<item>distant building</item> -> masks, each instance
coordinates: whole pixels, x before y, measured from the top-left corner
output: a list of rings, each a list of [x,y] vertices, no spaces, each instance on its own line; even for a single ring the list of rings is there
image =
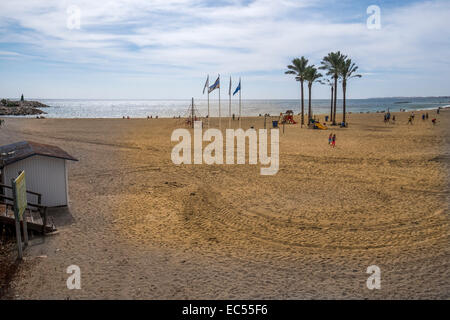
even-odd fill
[[[0,182],[6,185],[11,185],[11,179],[15,178],[24,169],[27,189],[42,194],[41,204],[50,207],[63,206],[67,206],[69,201],[68,176],[67,160],[74,161],[79,161],[58,147],[29,141],[23,141],[0,147]],[[28,202],[36,203],[36,199],[32,195],[28,195]],[[5,195],[11,197],[11,191],[5,188],[3,191]]]

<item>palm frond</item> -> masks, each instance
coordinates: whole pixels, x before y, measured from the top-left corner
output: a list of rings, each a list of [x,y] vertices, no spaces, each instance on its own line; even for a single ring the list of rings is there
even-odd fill
[[[343,81],[347,81],[348,79],[355,78],[360,78],[363,76],[361,75],[356,73],[358,69],[358,65],[357,67],[355,63],[353,63],[351,59],[346,59],[342,65],[340,71],[340,75],[343,80]]]
[[[285,71],[285,74],[296,75],[295,80],[298,81],[302,81],[304,80],[305,72],[306,69],[308,64],[308,59],[307,59],[303,56],[300,58],[294,58],[291,63],[293,63],[287,66],[288,71]]]
[[[318,73],[318,69],[313,65],[308,67],[307,68],[305,74],[305,80],[308,81],[309,84],[311,84],[315,82],[322,77],[322,73]]]

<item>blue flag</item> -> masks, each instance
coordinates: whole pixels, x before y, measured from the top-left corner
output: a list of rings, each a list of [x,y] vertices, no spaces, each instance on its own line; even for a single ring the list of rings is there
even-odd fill
[[[239,83],[233,94],[233,96],[239,91],[241,90],[241,81],[239,81]]]
[[[208,93],[210,93],[215,90],[215,89],[220,88],[220,78],[219,76],[213,85],[209,87]]]

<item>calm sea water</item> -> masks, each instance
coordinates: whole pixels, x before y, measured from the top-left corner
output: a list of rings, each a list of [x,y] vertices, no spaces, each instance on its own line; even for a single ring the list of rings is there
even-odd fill
[[[67,99],[39,99],[37,100],[52,107],[44,109],[48,118],[120,118],[124,116],[129,116],[133,118],[145,117],[149,115],[163,117],[186,116],[191,100],[99,100]],[[356,99],[347,100],[347,111],[352,112],[373,112],[385,110],[396,111],[403,109],[410,110],[431,109],[450,105],[450,97],[432,97],[428,98],[390,98]],[[296,113],[300,112],[300,100],[242,100],[242,115],[247,116],[254,116],[267,113],[275,115],[290,109]],[[313,113],[318,114],[328,113],[330,109],[330,100],[318,100],[312,100]],[[207,100],[195,100],[195,108],[201,116],[207,115]],[[218,100],[210,100],[210,116],[218,116]],[[222,116],[228,116],[228,100],[222,99],[221,104]],[[232,100],[232,113],[238,113],[238,100]],[[342,101],[338,100],[338,113],[342,107]],[[307,109],[307,100],[305,100],[305,109]]]

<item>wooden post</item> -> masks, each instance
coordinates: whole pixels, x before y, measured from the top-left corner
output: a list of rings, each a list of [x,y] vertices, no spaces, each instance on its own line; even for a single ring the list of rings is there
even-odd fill
[[[43,210],[43,227],[42,232],[44,236],[46,232],[47,218],[47,208],[46,206]]]
[[[16,204],[15,202],[14,208],[15,224],[16,234],[16,238],[18,249],[18,259],[21,260],[23,259],[22,243],[21,236],[20,219],[18,209]],[[16,199],[16,194],[15,179],[11,179],[11,182],[13,190],[13,198]]]
[[[23,213],[22,218],[22,224],[24,239],[24,245],[27,246],[28,246],[28,233],[27,226],[26,213],[26,209]]]

